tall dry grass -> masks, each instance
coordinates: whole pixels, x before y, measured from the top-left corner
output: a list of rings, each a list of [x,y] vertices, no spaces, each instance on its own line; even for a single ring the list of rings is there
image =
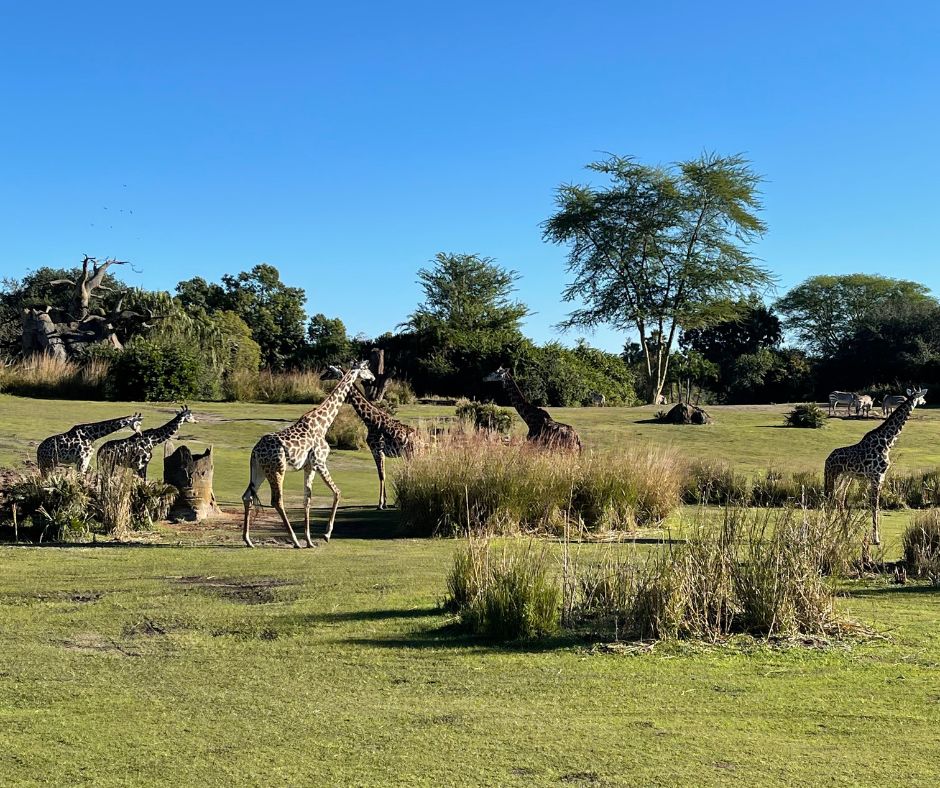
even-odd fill
[[[246,370],[236,370],[226,377],[223,383],[223,392],[226,399],[233,401],[294,404],[319,404],[327,396],[324,384],[318,373],[311,371],[298,371],[276,372],[265,370],[258,372]]]
[[[104,381],[108,368],[108,361],[101,359],[90,359],[82,364],[73,361],[60,359],[50,354],[36,354],[4,366],[0,372],[0,391],[20,396],[43,398],[78,399],[98,399],[104,396]]]
[[[903,555],[907,570],[913,576],[929,579],[934,585],[940,585],[940,509],[932,509],[917,514],[902,536]]]
[[[525,444],[505,443],[482,434],[456,432],[439,437],[436,446],[397,468],[393,481],[405,531],[415,535],[454,535],[471,531],[493,534],[523,531],[559,533],[568,520],[588,531],[627,530],[659,523],[679,505],[683,479],[681,462],[673,451],[650,448],[632,448],[613,453],[576,455],[548,452]]]

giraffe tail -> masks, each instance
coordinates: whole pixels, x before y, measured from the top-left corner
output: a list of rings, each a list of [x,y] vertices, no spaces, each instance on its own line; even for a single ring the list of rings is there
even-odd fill
[[[242,499],[246,506],[253,504],[257,506],[263,505],[257,491],[264,476],[263,469],[252,454],[250,465],[250,478],[248,486],[242,496]]]

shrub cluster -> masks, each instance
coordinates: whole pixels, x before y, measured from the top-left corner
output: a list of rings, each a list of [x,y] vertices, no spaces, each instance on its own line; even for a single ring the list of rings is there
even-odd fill
[[[189,399],[217,399],[220,393],[220,382],[218,376],[207,365],[200,349],[183,342],[151,340],[136,340],[112,358],[107,378],[106,388],[109,399],[128,401],[177,401]]]
[[[461,625],[472,633],[497,640],[529,639],[553,634],[558,630],[562,595],[546,546],[537,546],[531,541],[525,544],[504,544],[500,551],[493,548],[488,540],[479,541],[471,539],[466,548],[458,552],[447,580],[448,592],[445,605],[458,615]]]
[[[367,430],[363,423],[351,407],[347,405],[343,405],[327,432],[326,439],[331,448],[343,450],[357,450],[365,447]]]
[[[443,437],[432,449],[397,468],[393,480],[401,515],[402,526],[410,535],[452,535],[467,532],[505,533],[522,530],[560,533],[566,522],[591,531],[622,530],[659,523],[679,506],[684,470],[675,453],[665,450],[631,448],[615,454],[573,456],[544,452],[526,445],[495,443],[487,440],[484,433],[465,435],[458,434]]]
[[[913,522],[904,532],[902,540],[904,560],[909,573],[916,577],[928,578],[934,585],[940,585],[940,510],[932,509],[926,512],[918,513]]]
[[[816,403],[806,403],[796,405],[785,417],[785,422],[787,426],[799,428],[822,428],[826,426],[827,420],[826,413]]]
[[[492,403],[484,403],[463,399],[457,401],[456,416],[460,419],[472,424],[476,429],[507,433],[511,430],[513,417],[512,411],[498,406]]]
[[[733,506],[726,509],[720,524],[701,519],[691,527],[687,541],[666,546],[643,559],[635,549],[613,546],[603,561],[574,557],[561,572],[544,546],[540,550],[531,544],[503,546],[500,553],[488,540],[474,541],[457,553],[448,580],[447,606],[458,614],[461,623],[474,633],[505,640],[536,637],[557,632],[560,628],[606,638],[722,640],[735,633],[762,636],[822,636],[840,632],[845,623],[835,611],[835,595],[826,575],[842,573],[855,566],[855,554],[866,519],[849,512],[786,510],[782,512],[755,512]]]
[[[176,488],[162,483],[143,480],[127,469],[117,469],[114,473],[82,477],[73,471],[61,471],[44,478],[36,472],[24,473],[9,471],[2,474],[2,488],[0,492],[0,522],[11,526],[16,521],[19,536],[42,541],[61,541],[80,540],[92,534],[102,534],[121,539],[132,531],[150,528],[154,520],[165,518],[176,496]]]

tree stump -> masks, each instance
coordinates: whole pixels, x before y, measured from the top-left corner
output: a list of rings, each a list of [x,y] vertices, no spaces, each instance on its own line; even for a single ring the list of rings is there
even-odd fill
[[[203,454],[193,454],[187,445],[182,445],[175,449],[169,443],[164,446],[164,483],[173,485],[179,492],[169,514],[170,519],[175,520],[200,521],[208,517],[221,514],[213,492],[213,474],[214,470],[211,445]]]

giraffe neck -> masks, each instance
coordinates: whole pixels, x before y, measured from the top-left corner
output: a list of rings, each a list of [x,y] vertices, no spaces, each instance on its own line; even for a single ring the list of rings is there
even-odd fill
[[[878,439],[886,445],[886,449],[890,449],[896,442],[904,426],[914,410],[915,404],[915,400],[911,397],[898,407],[888,418],[884,423],[870,433],[871,438]]]
[[[174,418],[160,427],[146,430],[141,433],[143,440],[148,443],[151,447],[162,443],[172,437],[179,429],[182,422],[182,414],[177,414]]]
[[[357,366],[345,373],[329,396],[316,408],[310,411],[301,418],[301,422],[306,421],[309,430],[316,433],[319,437],[323,437],[329,428],[359,375],[360,370]]]
[[[512,404],[520,416],[530,428],[538,428],[542,426],[545,421],[545,413],[528,402],[515,380],[507,373],[503,380],[503,386],[509,397]]]
[[[347,399],[358,415],[368,428],[390,431],[398,424],[389,415],[369,401],[361,391],[356,386],[352,386],[349,391]]]
[[[93,441],[126,427],[132,417],[128,416],[104,421],[77,425],[73,429],[80,431]]]

